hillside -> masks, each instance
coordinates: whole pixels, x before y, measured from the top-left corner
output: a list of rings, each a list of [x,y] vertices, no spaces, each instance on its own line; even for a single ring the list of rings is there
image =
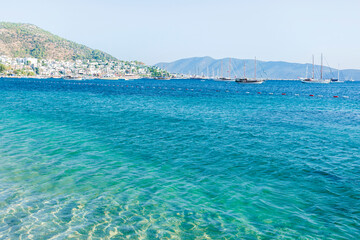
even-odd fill
[[[25,57],[32,57],[42,59],[67,60],[89,60],[93,59],[100,60],[117,60],[110,55],[99,50],[94,50],[85,46],[65,39],[50,33],[34,25],[30,24],[0,22],[0,55],[4,55],[15,58],[18,57],[24,58]]]
[[[168,63],[159,63],[155,65],[172,73],[193,74],[215,76],[229,76],[229,58],[219,59],[214,59],[210,57],[195,57],[193,58],[187,58]],[[310,77],[312,73],[312,64],[304,64],[275,61],[257,61],[257,76],[259,77],[273,79],[297,79],[306,76],[306,69],[308,69],[308,77]],[[246,76],[250,77],[254,76],[254,59],[237,59],[231,58],[231,76],[244,76],[244,62],[246,66]],[[360,81],[360,70],[348,69],[346,70],[340,70],[340,79],[348,80],[352,78]],[[328,67],[324,67],[324,77],[329,78],[337,78],[337,69]],[[319,78],[320,66],[316,65],[315,68],[315,76]]]

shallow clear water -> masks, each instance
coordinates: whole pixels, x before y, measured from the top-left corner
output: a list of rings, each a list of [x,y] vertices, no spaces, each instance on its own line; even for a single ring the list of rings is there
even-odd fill
[[[293,239],[360,239],[360,108],[360,83],[341,83],[325,85],[308,85],[297,82],[269,81],[261,85],[242,85],[228,82],[176,80],[170,81],[139,80],[135,81],[85,81],[87,82],[20,79],[0,79],[0,239],[72,239],[168,239]]]

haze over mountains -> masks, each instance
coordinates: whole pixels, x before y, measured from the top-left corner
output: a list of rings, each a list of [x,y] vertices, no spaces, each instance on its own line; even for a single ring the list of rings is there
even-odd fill
[[[229,58],[219,59],[214,59],[210,57],[195,57],[191,58],[181,59],[170,63],[162,62],[155,65],[172,73],[178,73],[194,75],[217,76],[222,76],[229,77],[229,64],[231,71],[231,77],[239,77],[244,76],[244,62],[246,67],[246,77],[254,77],[254,59],[239,59],[231,58],[231,65]],[[261,61],[257,60],[257,77],[261,78],[276,79],[297,79],[306,77],[306,72],[308,72],[308,77],[311,77],[312,73],[312,64],[306,64],[294,63],[279,61]],[[340,80],[360,79],[360,70],[352,69],[346,69],[344,70],[340,70]],[[337,69],[328,67],[325,63],[323,69],[325,78],[337,78]],[[320,66],[315,64],[315,77],[320,77]]]

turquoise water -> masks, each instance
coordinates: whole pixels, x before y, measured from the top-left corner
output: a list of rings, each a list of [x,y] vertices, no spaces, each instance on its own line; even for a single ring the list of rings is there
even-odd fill
[[[19,79],[0,79],[0,239],[305,239],[360,239],[360,96],[360,83],[341,83],[325,85],[307,85],[296,82],[269,81],[259,86],[209,81],[204,82],[184,80],[164,81],[142,80],[133,81],[83,82]]]

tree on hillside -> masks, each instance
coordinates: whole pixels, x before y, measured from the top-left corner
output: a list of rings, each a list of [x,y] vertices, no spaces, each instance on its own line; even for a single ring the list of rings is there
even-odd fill
[[[6,66],[2,64],[0,64],[0,73],[6,70]]]
[[[30,55],[35,58],[44,58],[46,55],[46,51],[43,45],[42,47],[40,44],[36,44],[35,48],[30,51]]]

